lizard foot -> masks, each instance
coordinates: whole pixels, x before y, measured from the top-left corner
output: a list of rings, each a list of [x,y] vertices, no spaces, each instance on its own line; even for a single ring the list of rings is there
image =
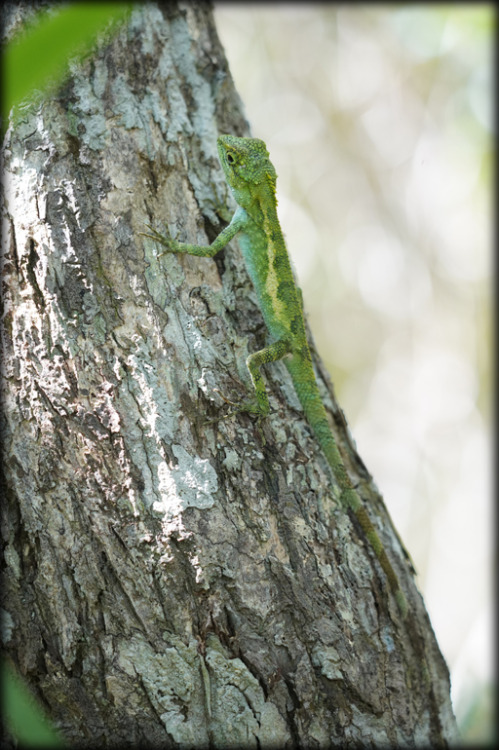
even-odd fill
[[[213,391],[219,394],[219,395],[225,403],[235,408],[227,414],[214,418],[214,419],[203,422],[203,425],[213,424],[233,417],[240,413],[247,413],[257,418],[258,423],[269,414],[261,408],[256,401],[235,402],[227,398],[218,388],[214,388]]]
[[[212,390],[217,393],[222,399],[226,403],[236,408],[231,414],[232,415],[243,412],[251,414],[259,418],[262,418],[268,416],[268,411],[263,409],[257,401],[250,401],[234,402],[227,398],[217,387]]]
[[[170,238],[154,229],[151,225],[145,223],[145,225],[150,231],[146,233],[138,233],[142,236],[147,237],[151,239],[156,241],[166,247],[167,249],[157,254],[157,258],[169,253],[175,253],[177,249],[177,245],[176,241]]]

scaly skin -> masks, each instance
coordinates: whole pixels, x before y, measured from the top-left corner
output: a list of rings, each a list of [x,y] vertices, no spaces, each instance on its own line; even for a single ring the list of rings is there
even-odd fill
[[[403,618],[407,612],[407,604],[398,580],[378,535],[347,473],[329,424],[316,382],[306,335],[300,292],[295,283],[289,258],[277,215],[277,203],[275,193],[276,175],[264,142],[258,139],[221,135],[217,142],[219,157],[228,183],[236,200],[238,207],[230,223],[208,247],[177,242],[153,230],[147,235],[167,248],[163,253],[182,253],[211,258],[237,234],[246,265],[257,295],[265,322],[273,340],[272,344],[248,357],[247,364],[255,390],[255,400],[239,405],[238,411],[246,411],[263,417],[269,413],[269,402],[260,370],[261,366],[283,358],[308,421],[325,455],[340,489],[340,502],[356,516],[387,578]]]

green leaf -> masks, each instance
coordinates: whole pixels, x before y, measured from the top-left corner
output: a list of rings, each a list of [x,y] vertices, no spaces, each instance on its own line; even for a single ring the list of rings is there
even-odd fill
[[[40,12],[30,24],[5,47],[3,65],[3,88],[2,117],[4,128],[11,109],[26,99],[32,98],[35,92],[40,89],[44,91],[50,86],[58,83],[67,72],[67,64],[69,60],[82,57],[90,52],[98,32],[108,28],[111,23],[123,20],[132,7],[130,3],[74,3],[56,10]]]
[[[41,708],[24,683],[9,664],[2,662],[2,712],[7,728],[12,736],[16,739],[19,744],[25,747],[42,747],[63,748],[64,744],[60,737],[47,718]]]

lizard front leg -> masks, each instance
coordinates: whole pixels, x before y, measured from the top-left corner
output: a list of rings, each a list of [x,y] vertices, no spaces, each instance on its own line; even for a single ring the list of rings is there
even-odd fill
[[[224,247],[244,226],[247,219],[244,209],[238,208],[234,214],[230,223],[224,228],[210,245],[205,246],[187,243],[179,242],[159,232],[149,225],[145,224],[149,231],[148,233],[141,233],[142,236],[152,239],[167,248],[158,254],[157,258],[169,253],[178,254],[187,254],[202,257],[212,257]]]

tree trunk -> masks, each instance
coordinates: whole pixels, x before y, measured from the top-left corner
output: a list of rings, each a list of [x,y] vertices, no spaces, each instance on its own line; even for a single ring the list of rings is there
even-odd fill
[[[272,415],[260,425],[247,415],[208,424],[228,410],[214,388],[238,401],[248,385],[244,358],[265,343],[265,328],[235,241],[212,260],[158,255],[156,244],[140,235],[146,221],[184,241],[209,243],[223,227],[234,209],[216,155],[217,133],[249,134],[207,5],[144,4],[135,9],[128,23],[83,66],[75,68],[55,97],[31,108],[6,136],[4,222],[4,498],[3,509],[5,648],[72,746],[259,748],[404,745],[445,746],[454,736],[448,673],[404,555],[373,482],[354,449],[330,385],[314,353],[319,382],[346,465],[381,536],[409,600],[409,616],[402,622],[384,575],[360,530],[339,506],[337,487],[304,419],[283,363],[266,368]]]

